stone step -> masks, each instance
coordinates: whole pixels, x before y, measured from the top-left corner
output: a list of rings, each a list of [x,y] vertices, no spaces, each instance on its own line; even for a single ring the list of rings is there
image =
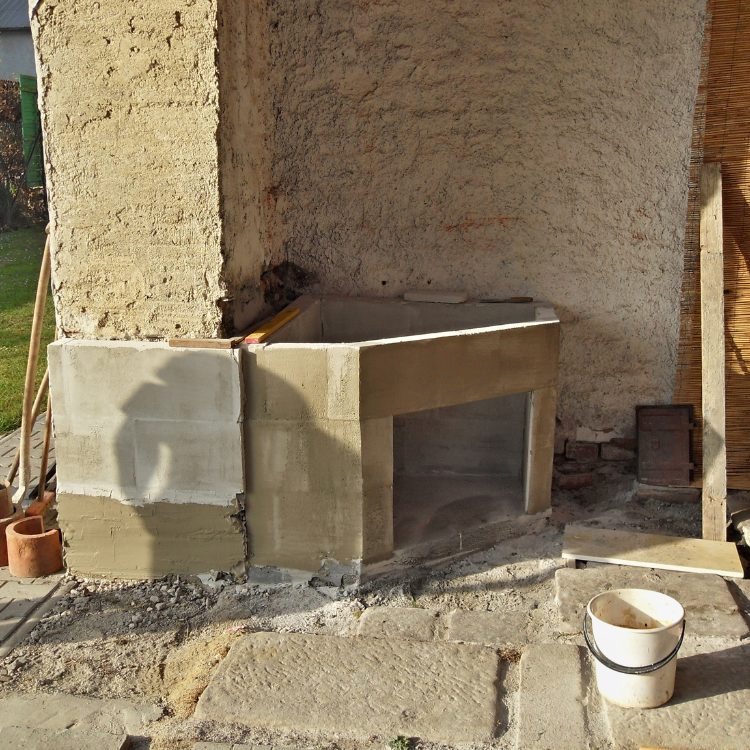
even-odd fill
[[[388,739],[401,735],[448,743],[484,743],[492,741],[503,728],[498,726],[501,660],[496,650],[479,646],[447,643],[298,634],[256,633],[244,637],[233,646],[199,700],[195,714],[196,719],[289,731],[333,733],[363,740],[375,735]]]
[[[529,620],[528,612],[518,611],[499,611],[495,612],[462,610],[443,611],[406,607],[371,607],[361,615],[357,635],[372,638],[397,638],[422,641],[449,641],[498,647],[511,645],[520,646],[526,643],[526,631]]]
[[[541,644],[528,647],[522,656],[520,663],[519,722],[518,750],[581,750],[588,747],[584,708],[583,704],[585,696],[581,668],[581,660],[578,646],[564,644]]]
[[[74,729],[49,729],[22,727],[6,727],[0,728],[0,748],[11,748],[15,750],[68,750],[126,750],[130,743],[126,735],[116,735],[90,730],[83,731]]]
[[[686,632],[688,636],[717,636],[735,638],[743,638],[749,635],[748,627],[725,581],[717,575],[686,573],[611,565],[581,569],[558,569],[555,575],[556,599],[563,625],[572,632],[581,631],[583,614],[588,601],[597,594],[607,590],[622,588],[642,588],[660,591],[678,600],[686,610]]]

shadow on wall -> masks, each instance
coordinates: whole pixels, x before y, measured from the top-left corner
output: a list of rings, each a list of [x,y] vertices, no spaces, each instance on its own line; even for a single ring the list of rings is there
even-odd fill
[[[92,471],[109,489],[108,496],[94,485],[87,496],[64,493],[61,517],[68,539],[67,562],[72,569],[117,578],[153,578],[169,573],[195,573],[236,568],[244,563],[244,537],[241,502],[242,482],[238,395],[222,393],[233,368],[214,368],[220,374],[212,392],[205,392],[206,376],[198,374],[193,382],[185,375],[202,366],[201,356],[171,350],[166,363],[137,385],[138,373],[117,372],[117,367],[101,369],[98,398],[112,404],[112,417],[93,417],[106,422],[94,437],[101,464]],[[133,392],[121,401],[117,393],[132,384]],[[113,349],[103,354],[128,357]]]
[[[368,556],[367,524],[372,518],[371,504],[375,495],[392,494],[392,471],[382,483],[368,481],[368,444],[366,423],[361,423],[357,412],[329,419],[327,408],[320,411],[320,393],[310,393],[314,390],[330,393],[328,381],[319,382],[311,372],[298,372],[294,379],[284,380],[263,365],[251,350],[243,354],[243,378],[245,397],[244,443],[243,447],[248,554],[250,564],[308,572],[338,583],[342,576],[355,576],[360,559]],[[392,516],[380,518],[379,528],[392,539]],[[278,578],[280,573],[269,573],[270,579]]]

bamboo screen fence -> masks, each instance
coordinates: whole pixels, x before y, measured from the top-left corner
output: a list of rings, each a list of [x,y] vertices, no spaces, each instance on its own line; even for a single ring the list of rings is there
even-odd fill
[[[724,266],[726,357],[726,418],[728,486],[737,489],[750,489],[750,0],[710,0],[710,19],[703,51],[702,70],[694,121],[690,169],[690,181],[685,252],[685,266],[681,302],[681,321],[675,403],[688,403],[694,406],[699,428],[701,424],[701,356],[699,238],[699,170],[703,162],[721,162],[723,184]],[[695,478],[698,485],[701,477],[701,432],[698,428],[694,433]]]

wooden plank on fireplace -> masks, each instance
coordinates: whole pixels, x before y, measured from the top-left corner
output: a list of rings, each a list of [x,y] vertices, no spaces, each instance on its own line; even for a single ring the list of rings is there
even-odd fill
[[[536,390],[530,393],[528,399],[526,434],[525,465],[524,469],[525,479],[525,511],[529,514],[541,512],[550,507],[556,421],[556,409],[557,397],[555,387]]]

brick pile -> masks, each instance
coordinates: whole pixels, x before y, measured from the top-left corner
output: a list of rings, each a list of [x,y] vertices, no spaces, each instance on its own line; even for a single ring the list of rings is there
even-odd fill
[[[575,491],[594,485],[598,472],[607,471],[607,466],[616,463],[625,471],[635,471],[635,440],[616,438],[603,443],[568,440],[556,447],[554,479],[555,487],[562,490]]]

